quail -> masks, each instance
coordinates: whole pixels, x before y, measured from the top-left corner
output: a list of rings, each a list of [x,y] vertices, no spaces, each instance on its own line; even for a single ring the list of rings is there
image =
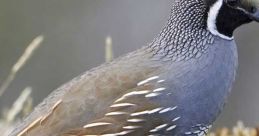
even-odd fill
[[[233,35],[234,30],[241,25],[254,21],[259,21],[259,1],[255,0],[172,0],[172,10],[168,21],[166,25],[155,39],[150,44],[124,56],[120,57],[109,63],[100,66],[86,72],[70,81],[51,93],[46,99],[35,108],[33,112],[17,125],[10,136],[202,136],[206,134],[223,108],[231,89],[232,84],[234,81],[238,62],[237,59],[237,50]]]

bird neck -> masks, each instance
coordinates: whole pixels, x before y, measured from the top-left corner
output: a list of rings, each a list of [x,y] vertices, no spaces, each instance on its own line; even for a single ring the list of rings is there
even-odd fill
[[[213,42],[215,37],[207,28],[207,23],[206,19],[207,19],[206,7],[203,0],[176,0],[173,4],[170,17],[168,22],[157,38],[149,45],[155,57],[160,59],[177,61],[186,60],[192,58],[201,56],[206,50],[209,45]]]

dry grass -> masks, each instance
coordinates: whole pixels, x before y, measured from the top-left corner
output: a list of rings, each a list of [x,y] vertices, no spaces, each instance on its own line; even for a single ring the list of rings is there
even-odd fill
[[[18,71],[19,72],[21,69],[31,57],[32,55],[35,51],[41,44],[44,38],[43,36],[39,36],[35,38],[31,43],[25,50],[23,54],[13,66],[8,76],[1,86],[0,87],[0,98],[2,95],[6,90],[15,78]]]
[[[22,91],[20,95],[13,104],[11,108],[3,110],[0,110],[1,111],[3,112],[1,117],[0,118],[0,129],[1,135],[5,136],[6,135],[13,129],[15,122],[16,120],[17,122],[18,115],[22,115],[23,116],[31,112],[32,108],[32,99],[31,95],[32,89],[31,87],[27,87]],[[13,66],[9,74],[0,87],[0,97],[1,97],[3,93],[4,93],[15,78],[17,73],[21,70],[32,56],[34,52],[38,49],[42,42],[43,42],[44,38],[43,36],[38,36],[29,44],[22,55],[18,60]]]
[[[239,121],[236,126],[235,125],[232,129],[224,128],[218,129],[216,132],[208,134],[210,135],[208,136],[259,136],[259,128],[253,128],[245,127],[243,123],[240,121]]]
[[[109,62],[113,60],[113,50],[112,43],[112,39],[109,35],[106,39],[105,44],[105,56],[106,62]]]

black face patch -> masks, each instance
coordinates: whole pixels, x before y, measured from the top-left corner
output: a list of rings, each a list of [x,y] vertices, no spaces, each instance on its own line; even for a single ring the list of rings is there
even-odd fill
[[[234,4],[231,6],[230,7],[229,3],[224,2],[220,10],[219,11],[216,21],[216,25],[218,32],[225,35],[229,37],[232,37],[235,29],[243,24],[248,23],[252,21],[244,12],[238,9],[232,7],[236,3],[231,0],[229,0],[231,4]]]
[[[240,6],[246,4],[242,4],[241,0],[222,0],[223,2],[223,3],[218,12],[217,17],[215,21],[216,28],[219,33],[228,37],[232,37],[233,35],[234,30],[238,27],[243,24],[248,23],[252,21],[247,15],[244,11],[240,10]],[[209,13],[214,4],[220,0],[205,0],[207,7],[207,11],[205,12]],[[208,19],[208,16],[207,17]]]

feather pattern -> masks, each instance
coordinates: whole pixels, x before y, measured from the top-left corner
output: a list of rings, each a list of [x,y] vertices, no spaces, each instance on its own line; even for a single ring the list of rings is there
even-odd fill
[[[162,135],[164,136],[177,135],[181,136],[186,135],[205,135],[213,122],[221,111],[234,81],[237,64],[237,54],[235,42],[232,40],[226,40],[212,34],[208,31],[204,22],[204,17],[206,17],[206,6],[203,0],[176,0],[174,2],[171,16],[167,25],[160,34],[150,45],[128,54],[84,73],[56,90],[51,94],[20,124],[16,128],[9,136],[83,136],[87,135],[92,136],[124,136]]]

